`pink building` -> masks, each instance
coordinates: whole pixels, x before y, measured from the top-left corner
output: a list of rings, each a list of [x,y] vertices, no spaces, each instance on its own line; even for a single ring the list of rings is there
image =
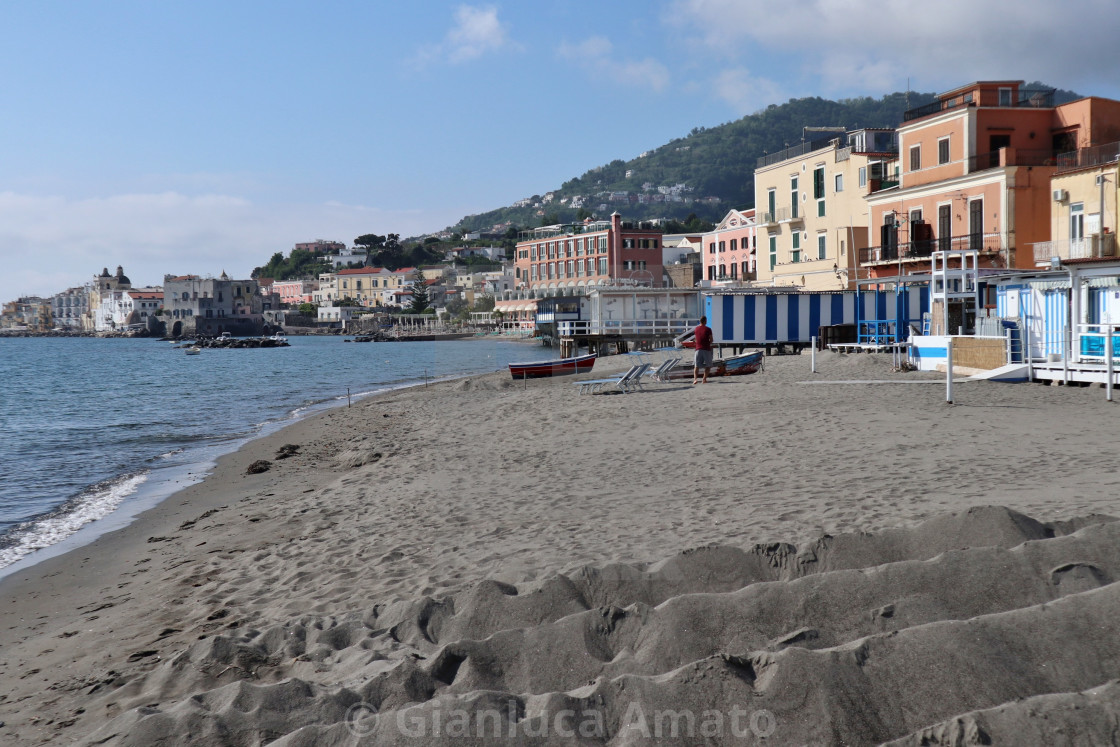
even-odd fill
[[[279,296],[281,303],[296,306],[303,303],[312,303],[312,294],[318,287],[317,282],[309,280],[285,280],[272,282],[271,291]]]
[[[715,282],[752,280],[756,278],[756,255],[757,243],[755,213],[754,208],[747,210],[730,210],[712,232],[705,234],[702,239],[701,252],[704,279]]]

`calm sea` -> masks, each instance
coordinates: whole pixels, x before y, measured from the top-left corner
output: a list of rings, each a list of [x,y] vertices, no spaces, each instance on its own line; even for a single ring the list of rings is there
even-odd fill
[[[439,342],[387,343],[346,343],[341,337],[291,337],[291,347],[274,349],[209,350],[190,357],[172,344],[149,339],[39,338],[0,338],[0,576],[86,542],[103,532],[123,526],[136,514],[205,475],[218,456],[312,411],[345,403],[348,389],[353,397],[436,379],[503,370],[508,362],[552,358],[549,350],[519,342],[489,338]]]

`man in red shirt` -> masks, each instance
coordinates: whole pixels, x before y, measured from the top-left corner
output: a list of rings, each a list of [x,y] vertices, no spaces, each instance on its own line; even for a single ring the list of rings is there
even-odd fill
[[[695,348],[693,385],[697,384],[700,367],[704,369],[702,383],[708,383],[709,372],[713,359],[713,337],[711,329],[706,324],[706,316],[702,316],[699,324],[694,331],[694,338]]]

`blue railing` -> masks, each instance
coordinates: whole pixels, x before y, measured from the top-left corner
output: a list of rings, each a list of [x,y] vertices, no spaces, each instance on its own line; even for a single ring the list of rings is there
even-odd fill
[[[896,336],[897,320],[892,319],[888,320],[863,320],[858,323],[858,342],[862,343],[882,345],[892,344],[898,341]]]

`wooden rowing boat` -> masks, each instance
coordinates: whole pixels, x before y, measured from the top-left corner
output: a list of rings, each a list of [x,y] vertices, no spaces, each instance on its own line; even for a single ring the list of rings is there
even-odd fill
[[[518,380],[533,378],[539,378],[586,373],[592,371],[597,355],[590,354],[585,356],[541,361],[508,364],[513,379]]]

